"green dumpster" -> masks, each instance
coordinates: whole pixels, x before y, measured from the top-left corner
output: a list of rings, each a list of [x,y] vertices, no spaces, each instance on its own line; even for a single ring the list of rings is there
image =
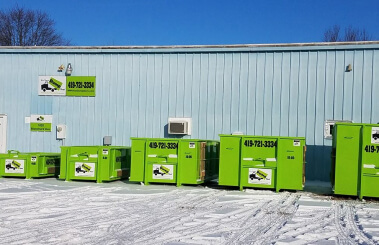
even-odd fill
[[[304,182],[304,173],[305,153],[306,149],[305,142],[305,138],[299,137],[283,137],[261,136],[237,135],[220,135],[220,154],[219,185],[226,186],[238,186],[241,190],[245,187],[266,188],[270,188],[278,191],[282,189],[293,190],[302,190]]]
[[[332,160],[332,182],[334,194],[357,196],[361,199],[365,196],[368,197],[379,197],[379,124],[347,123],[339,123],[337,122],[333,129]]]
[[[179,186],[183,184],[190,184],[197,185],[217,178],[218,170],[218,161],[219,141],[206,140],[184,139],[152,138],[131,138],[132,142],[132,157],[130,181],[139,182],[144,182],[146,185],[150,183],[171,183]]]
[[[11,150],[6,153],[0,154],[0,177],[20,177],[29,179],[33,178],[52,177],[57,176],[59,172],[60,162],[60,153],[45,153],[41,152],[23,153],[13,150]]]
[[[106,182],[128,178],[130,173],[130,163],[131,151],[130,147],[114,146],[63,146],[61,149],[61,166],[59,179],[63,179],[68,181],[73,180],[84,180],[95,181],[99,183]]]

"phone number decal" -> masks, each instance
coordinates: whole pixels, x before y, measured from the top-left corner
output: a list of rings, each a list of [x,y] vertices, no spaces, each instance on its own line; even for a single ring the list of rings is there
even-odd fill
[[[244,143],[245,146],[248,147],[269,147],[267,148],[276,147],[277,145],[277,141],[271,141],[255,140],[245,140]]]
[[[150,142],[149,147],[155,149],[155,148],[162,149],[177,149],[178,147],[178,143],[161,142]]]

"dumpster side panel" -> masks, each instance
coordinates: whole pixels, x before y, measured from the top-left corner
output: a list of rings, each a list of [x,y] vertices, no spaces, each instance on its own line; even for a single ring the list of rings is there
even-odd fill
[[[99,153],[99,146],[73,146],[69,147],[67,155],[67,169],[66,180],[96,180],[97,178],[98,167],[99,157],[98,151]]]
[[[27,165],[27,155],[24,154],[17,151],[8,151],[8,153],[0,154],[0,176],[15,177],[21,177],[25,178],[27,175],[27,170],[28,172]]]
[[[276,184],[277,153],[278,140],[276,137],[254,136],[243,136],[241,143],[241,161],[240,190],[244,187],[274,188]]]
[[[181,148],[181,141],[173,139],[148,139],[146,144],[145,167],[145,178],[144,183],[149,184],[150,182],[163,183],[177,183],[178,174],[177,170],[178,166],[178,160],[179,148]]]
[[[230,186],[239,186],[240,153],[240,147],[241,137],[220,136],[220,154],[219,177],[219,185]]]
[[[57,153],[56,154],[52,153],[28,153],[28,169],[26,178],[32,178],[53,177],[57,175],[58,175],[60,168],[60,157],[61,155]]]

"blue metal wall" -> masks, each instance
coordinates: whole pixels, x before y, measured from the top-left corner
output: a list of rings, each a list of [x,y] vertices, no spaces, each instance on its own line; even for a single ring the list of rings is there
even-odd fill
[[[307,179],[329,180],[331,141],[323,138],[323,122],[328,119],[352,120],[356,122],[379,123],[379,43],[356,44],[348,45],[263,46],[184,48],[95,48],[46,49],[42,48],[0,48],[0,114],[8,114],[8,149],[17,149],[23,151],[59,151],[60,141],[55,140],[55,130],[50,133],[30,132],[30,125],[25,123],[24,118],[33,114],[53,114],[53,126],[66,123],[68,131],[65,145],[91,145],[102,144],[102,136],[113,135],[113,145],[130,145],[130,137],[166,137],[165,128],[169,117],[191,117],[193,121],[193,138],[218,139],[218,134],[226,134],[241,130],[244,134],[258,135],[305,136],[308,147],[307,158]],[[58,65],[71,62],[74,76],[96,76],[96,97],[61,97],[38,96],[38,75],[63,75],[57,71]],[[344,71],[349,63],[354,69],[350,72]]]

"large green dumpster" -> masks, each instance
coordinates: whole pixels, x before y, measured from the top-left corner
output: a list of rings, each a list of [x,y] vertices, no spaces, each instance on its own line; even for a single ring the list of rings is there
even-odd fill
[[[332,165],[332,183],[335,194],[358,196],[362,199],[363,196],[374,197],[379,197],[379,124],[339,123],[337,122],[333,129]]]
[[[184,139],[152,138],[131,138],[132,142],[132,157],[130,181],[149,183],[171,183],[179,186],[183,184],[200,184],[217,178],[218,170],[218,161],[219,141]]]
[[[29,179],[32,178],[53,177],[58,175],[59,171],[60,161],[60,153],[46,153],[38,152],[26,153],[22,153],[18,151],[11,150],[7,152],[9,153],[0,154],[0,177],[20,177]]]
[[[293,190],[302,190],[304,182],[305,144],[305,138],[299,137],[282,137],[260,136],[236,135],[220,135],[220,158],[219,185],[226,186],[238,186],[241,190],[245,187],[266,188],[271,188],[277,191],[282,189]]]
[[[68,181],[73,180],[91,180],[100,183],[128,178],[130,173],[130,163],[131,151],[130,147],[114,146],[65,146],[61,148],[61,169],[59,179],[64,179]]]

